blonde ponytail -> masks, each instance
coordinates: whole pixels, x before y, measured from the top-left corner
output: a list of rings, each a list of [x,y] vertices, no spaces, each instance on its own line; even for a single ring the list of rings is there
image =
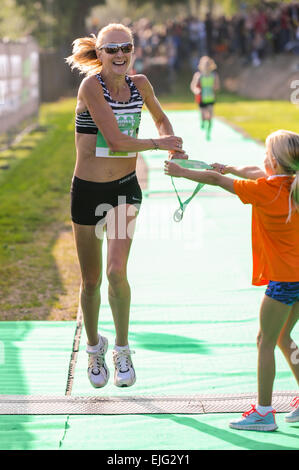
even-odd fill
[[[294,208],[298,213],[299,211],[299,170],[297,170],[295,174],[295,177],[293,181],[290,189],[289,202],[289,213],[286,222],[289,222],[291,219],[292,208]]]
[[[286,222],[290,222],[292,212],[295,211],[299,212],[299,134],[291,131],[281,129],[270,134],[266,139],[266,145],[272,155],[286,173],[286,174],[295,175],[290,188],[289,203],[289,213]]]
[[[96,52],[96,48],[97,38],[93,33],[90,37],[85,37],[76,39],[73,43],[72,55],[66,58],[66,62],[70,65],[71,69],[78,69],[80,73],[88,76],[96,74],[101,71],[101,63],[97,56]]]

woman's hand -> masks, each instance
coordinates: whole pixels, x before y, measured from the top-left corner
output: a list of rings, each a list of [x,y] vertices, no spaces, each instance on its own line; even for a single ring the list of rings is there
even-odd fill
[[[172,135],[165,135],[154,140],[157,144],[159,149],[164,150],[168,150],[179,153],[180,154],[185,153],[183,149],[182,148],[183,141],[181,137],[179,137]]]
[[[164,162],[164,173],[169,176],[180,177],[182,177],[184,173],[184,169],[179,165],[170,160]]]

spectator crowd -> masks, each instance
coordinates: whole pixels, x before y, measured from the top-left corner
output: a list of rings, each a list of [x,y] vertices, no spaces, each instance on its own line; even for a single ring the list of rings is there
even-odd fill
[[[257,67],[266,56],[285,52],[299,54],[299,2],[285,4],[267,4],[249,11],[240,12],[229,19],[224,16],[216,18],[209,14],[203,19],[192,17],[184,17],[169,21],[165,24],[153,24],[148,20],[143,18],[133,23],[127,22],[134,30],[136,45],[136,60],[134,66],[137,72],[142,72],[147,60],[154,61],[164,60],[175,73],[187,64],[192,70],[196,69],[200,56],[209,55],[217,60],[221,57],[225,58],[232,54],[239,56],[244,63],[251,63]]]

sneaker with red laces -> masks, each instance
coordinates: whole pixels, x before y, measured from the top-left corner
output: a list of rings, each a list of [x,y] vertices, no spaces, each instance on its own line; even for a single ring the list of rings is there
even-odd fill
[[[251,405],[252,408],[248,411],[244,413],[240,419],[234,420],[229,423],[229,427],[240,430],[268,431],[275,431],[278,427],[275,421],[275,415],[276,411],[274,409],[268,412],[264,415],[260,414],[256,409],[255,405]]]
[[[285,417],[285,421],[288,422],[299,422],[299,397],[295,397],[290,404],[294,409],[292,412],[288,413]]]

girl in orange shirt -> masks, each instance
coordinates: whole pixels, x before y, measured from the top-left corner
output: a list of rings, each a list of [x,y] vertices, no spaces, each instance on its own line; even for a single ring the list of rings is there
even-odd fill
[[[271,431],[276,430],[275,411],[272,407],[272,394],[275,375],[275,360],[274,351],[277,344],[281,349],[299,385],[299,350],[290,335],[299,317],[299,134],[281,129],[269,135],[266,140],[266,156],[264,162],[264,170],[257,167],[248,167],[238,168],[217,163],[212,165],[214,169],[201,171],[186,169],[171,161],[165,161],[165,174],[176,177],[182,177],[201,183],[218,186],[238,196],[244,204],[252,203],[252,235],[253,273],[252,284],[257,285],[268,285],[260,309],[260,328],[257,339],[258,353],[258,405],[254,406],[239,419],[231,422],[230,427],[237,429]],[[299,422],[299,396],[293,400],[294,411],[286,415],[286,422]],[[246,179],[242,180],[226,177],[227,172]]]

